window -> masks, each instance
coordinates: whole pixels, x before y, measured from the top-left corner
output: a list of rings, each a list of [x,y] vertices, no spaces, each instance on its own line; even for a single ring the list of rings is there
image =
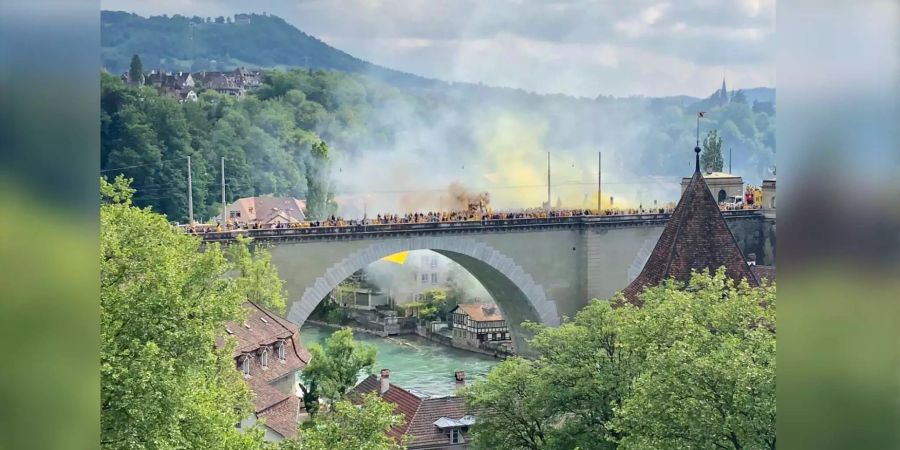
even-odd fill
[[[432,256],[430,262],[430,267],[433,269],[437,268],[437,256]]]
[[[456,428],[452,428],[450,432],[450,437],[451,443],[455,443],[454,444],[462,442],[462,436],[461,438],[460,430]]]
[[[268,366],[268,355],[269,351],[268,347],[264,347],[260,349],[260,364],[262,368],[267,368]]]
[[[423,273],[421,276],[421,281],[423,282],[427,282],[428,280],[428,275],[427,273]]]
[[[250,370],[251,356],[249,355],[245,355],[242,361],[242,370],[244,375],[246,376],[250,376]]]
[[[776,198],[774,195],[771,200],[771,208],[774,209],[776,208]]]
[[[433,284],[437,284],[437,273],[431,273],[431,283]]]
[[[283,341],[278,341],[277,345],[276,346],[278,359],[283,362],[284,360],[285,362],[285,342]]]
[[[413,281],[417,281],[418,279],[418,274],[415,272],[412,273],[413,277]]]
[[[725,201],[727,195],[724,189],[718,192],[718,202],[720,203]]]

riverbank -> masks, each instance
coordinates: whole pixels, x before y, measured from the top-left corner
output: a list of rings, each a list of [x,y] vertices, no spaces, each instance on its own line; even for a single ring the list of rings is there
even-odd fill
[[[391,382],[425,395],[434,396],[454,395],[456,390],[454,372],[465,371],[467,384],[484,376],[501,360],[485,355],[442,345],[414,334],[401,335],[384,338],[363,330],[354,330],[354,336],[359,341],[377,348],[375,372],[382,368],[391,369]],[[333,324],[320,324],[315,321],[306,321],[301,329],[301,340],[306,347],[314,343],[321,343],[341,326]]]
[[[422,326],[416,326],[415,330],[394,335],[389,336],[381,332],[376,331],[351,325],[341,325],[315,320],[307,319],[305,323],[310,323],[318,326],[337,330],[346,327],[350,328],[356,333],[361,333],[387,339],[393,336],[407,336],[414,335],[448,348],[451,348],[474,353],[492,357],[496,359],[502,360],[514,355],[508,352],[498,350],[475,348],[468,346],[455,344],[451,337],[435,333],[429,332],[427,328]]]

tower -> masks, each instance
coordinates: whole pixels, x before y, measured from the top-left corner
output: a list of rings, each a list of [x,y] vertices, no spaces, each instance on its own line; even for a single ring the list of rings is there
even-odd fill
[[[720,95],[720,103],[725,104],[723,103],[727,103],[729,98],[728,93],[726,86],[726,81],[724,76],[723,74],[722,88],[721,86]]]

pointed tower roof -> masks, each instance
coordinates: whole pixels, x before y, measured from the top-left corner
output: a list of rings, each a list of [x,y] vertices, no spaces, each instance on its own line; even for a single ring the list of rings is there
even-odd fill
[[[672,278],[681,281],[688,281],[692,270],[702,270],[708,268],[711,272],[724,265],[726,271],[726,275],[736,280],[745,278],[751,286],[759,286],[758,281],[747,262],[709,189],[699,169],[699,146],[695,150],[695,171],[671,217],[641,272],[623,291],[627,301],[640,305],[638,297],[645,287],[660,285],[667,279]]]

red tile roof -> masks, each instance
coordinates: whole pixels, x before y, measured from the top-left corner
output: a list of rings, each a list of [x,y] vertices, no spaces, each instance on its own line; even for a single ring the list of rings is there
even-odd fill
[[[758,286],[758,280],[750,268],[707,185],[698,169],[694,174],[679,201],[649,258],[639,275],[622,291],[629,302],[640,305],[639,295],[645,287],[658,285],[671,278],[681,281],[688,281],[692,270],[702,270],[708,268],[711,272],[724,265],[727,276],[737,280],[746,279],[751,286]]]
[[[477,322],[492,321],[502,321],[504,318],[495,305],[481,304],[460,304],[456,306],[475,321]]]
[[[396,406],[395,412],[404,416],[406,422],[389,430],[388,435],[398,439],[403,435],[409,436],[410,440],[408,444],[408,449],[442,448],[451,446],[449,437],[433,423],[442,417],[459,419],[467,414],[464,399],[460,397],[420,397],[394,384],[389,384],[389,388],[382,396],[383,400]],[[375,375],[370,375],[353,388],[351,395],[358,399],[361,395],[372,392],[379,392],[381,383],[379,377]],[[467,432],[462,435],[468,441]]]
[[[283,392],[271,384],[285,377],[293,377],[296,372],[304,368],[310,360],[310,353],[299,343],[299,331],[296,325],[261,307],[253,302],[248,301],[243,304],[247,314],[246,319],[243,323],[231,322],[226,323],[224,333],[217,341],[218,346],[224,345],[224,339],[235,338],[237,342],[233,355],[237,370],[242,370],[243,357],[251,356],[250,376],[244,377],[254,394],[253,400],[255,413],[260,417],[267,416],[266,425],[286,437],[296,435],[298,399],[294,392]],[[259,350],[264,347],[269,347],[267,367],[262,368]],[[285,360],[279,360],[275,344],[280,341],[285,341]],[[292,424],[286,425],[286,417],[292,417]],[[289,385],[295,385],[292,379]]]

